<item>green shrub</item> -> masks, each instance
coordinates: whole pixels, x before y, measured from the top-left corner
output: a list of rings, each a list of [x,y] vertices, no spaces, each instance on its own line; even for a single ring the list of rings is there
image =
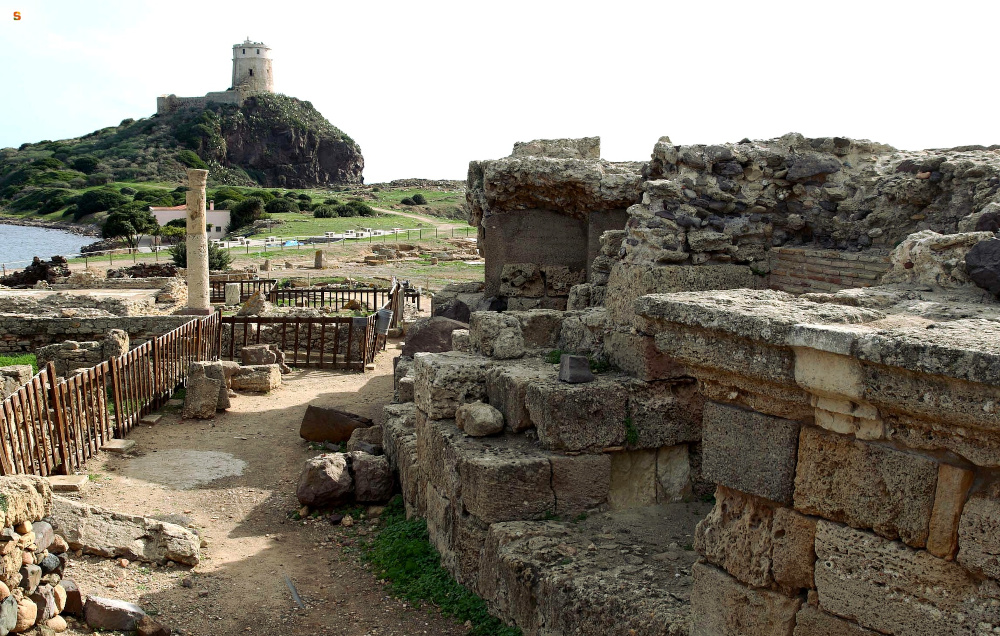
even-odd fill
[[[113,175],[106,173],[95,173],[89,175],[86,180],[86,184],[89,186],[105,185],[113,182]]]
[[[284,213],[299,212],[300,210],[299,206],[296,202],[286,198],[280,198],[269,201],[265,206],[266,212],[271,214]]]
[[[74,169],[89,175],[95,170],[99,163],[99,160],[94,157],[88,155],[84,155],[73,160],[72,164],[71,164]]]
[[[358,211],[350,205],[346,204],[342,204],[335,207],[336,212],[338,217],[354,217],[359,216]]]
[[[423,194],[417,193],[412,198],[414,204],[421,205],[426,205],[427,201]]]
[[[241,201],[247,197],[241,192],[231,187],[223,187],[211,193],[208,198],[215,200],[218,207],[218,202],[222,200],[228,200],[236,202]],[[257,197],[264,201],[266,200],[261,197]]]
[[[329,205],[319,205],[314,208],[313,213],[314,218],[333,218],[339,216],[335,206]]]
[[[404,197],[400,202],[401,204],[409,206],[412,206],[416,204],[414,200],[415,199],[413,199],[409,197]]]
[[[225,232],[232,232],[242,227],[250,225],[255,221],[260,219],[264,213],[264,206],[260,199],[254,197],[250,197],[240,202],[234,206],[230,212],[230,223]]]
[[[129,187],[124,187],[119,190],[120,194],[127,195],[133,195],[137,194],[138,191],[136,189]]]
[[[291,191],[287,192],[282,196],[285,198],[292,199],[296,199],[298,198],[295,192]]]
[[[367,217],[373,217],[378,215],[376,211],[364,202],[358,201],[350,201],[347,205],[356,210],[358,216]]]
[[[175,219],[171,220],[166,223],[165,227],[172,227],[186,229],[186,219]]]
[[[178,161],[190,168],[201,169],[208,169],[208,165],[192,150],[183,150],[178,153],[177,157]]]
[[[128,202],[128,199],[115,190],[107,189],[91,190],[81,195],[77,203],[80,214],[84,215],[116,208]]]
[[[230,254],[216,244],[210,243],[208,247],[208,257],[210,270],[228,270],[232,260]],[[182,241],[170,248],[169,252],[174,263],[177,267],[187,268],[187,263],[186,242]]]
[[[309,194],[305,193],[301,193],[296,197],[301,201],[311,202],[312,198]]]
[[[65,166],[63,162],[51,157],[38,159],[31,163],[32,166],[37,168],[59,170],[63,169]]]
[[[74,189],[81,189],[86,187],[86,179],[81,177],[77,177],[69,181],[69,186]]]
[[[340,204],[340,200],[333,198],[328,198],[323,201],[324,205],[328,205],[335,206]]]

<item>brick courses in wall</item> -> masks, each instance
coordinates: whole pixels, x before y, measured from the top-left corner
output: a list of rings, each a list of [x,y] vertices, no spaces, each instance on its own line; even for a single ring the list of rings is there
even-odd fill
[[[835,292],[843,289],[871,287],[877,285],[882,276],[890,269],[888,252],[875,251],[857,252],[844,252],[803,248],[777,247],[769,251],[770,272],[767,285],[772,289],[794,293],[818,292],[823,293]]]

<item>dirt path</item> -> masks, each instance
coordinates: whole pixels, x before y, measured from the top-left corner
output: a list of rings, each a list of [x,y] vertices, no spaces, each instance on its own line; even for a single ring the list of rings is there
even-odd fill
[[[202,563],[195,568],[134,565],[122,567],[110,560],[87,557],[74,558],[66,573],[86,593],[136,602],[180,633],[195,636],[322,634],[356,636],[464,635],[466,628],[427,610],[416,610],[386,595],[380,583],[360,565],[351,545],[370,531],[372,521],[365,520],[350,529],[330,525],[326,520],[293,521],[288,516],[300,507],[293,494],[303,461],[317,453],[298,437],[298,426],[307,404],[338,406],[376,419],[392,393],[392,358],[398,355],[398,345],[390,343],[389,350],[379,355],[376,371],[363,374],[321,371],[298,371],[285,377],[285,385],[268,395],[240,394],[229,411],[208,422],[181,419],[176,411],[169,411],[156,427],[139,427],[130,436],[138,446],[132,457],[100,456],[87,465],[93,481],[82,500],[130,514],[187,516],[206,541]],[[306,605],[305,611],[296,607],[283,577],[290,577]],[[178,486],[200,476],[209,478],[212,470],[230,475],[184,488]],[[67,634],[90,634],[75,623]]]
[[[464,227],[470,227],[468,223],[464,222],[451,222],[445,221],[440,223],[433,221],[433,217],[423,216],[402,212],[385,208],[373,207],[374,210],[387,214],[401,216],[424,222],[429,222],[439,229],[448,229]]]

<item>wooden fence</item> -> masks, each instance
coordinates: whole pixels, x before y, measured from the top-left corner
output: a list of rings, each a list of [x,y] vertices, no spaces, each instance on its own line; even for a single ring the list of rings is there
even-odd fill
[[[126,353],[66,379],[59,380],[51,361],[23,387],[0,403],[0,474],[66,474],[78,469],[110,439],[123,437],[148,413],[162,405],[186,379],[190,362],[217,359],[221,331],[220,314],[207,317],[193,320]]]
[[[394,287],[379,289],[328,287],[327,288],[289,289],[272,288],[268,298],[271,303],[281,306],[308,307],[314,308],[325,307],[332,307],[336,311],[340,311],[348,301],[355,300],[363,306],[373,310],[386,306],[390,301]],[[415,302],[419,312],[421,299],[418,290],[403,286],[403,294],[405,299]]]
[[[240,284],[240,302],[244,302],[250,298],[257,290],[261,291],[262,295],[267,296],[278,282],[276,279],[255,279],[257,280],[228,281],[210,281],[210,302],[215,303],[225,303],[225,286],[228,284]]]

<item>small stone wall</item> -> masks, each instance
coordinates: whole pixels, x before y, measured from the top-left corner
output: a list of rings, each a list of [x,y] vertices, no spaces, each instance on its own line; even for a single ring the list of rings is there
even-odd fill
[[[858,252],[841,252],[832,250],[780,247],[769,251],[770,272],[767,285],[772,289],[794,293],[821,292],[833,292],[849,288],[861,288],[874,286],[891,267],[888,253],[876,251]]]
[[[119,329],[125,331],[136,345],[177,328],[191,320],[191,316],[150,316],[87,318],[52,318],[4,315],[0,317],[0,354],[33,353],[41,347],[70,340],[84,341],[103,340],[110,329]]]

